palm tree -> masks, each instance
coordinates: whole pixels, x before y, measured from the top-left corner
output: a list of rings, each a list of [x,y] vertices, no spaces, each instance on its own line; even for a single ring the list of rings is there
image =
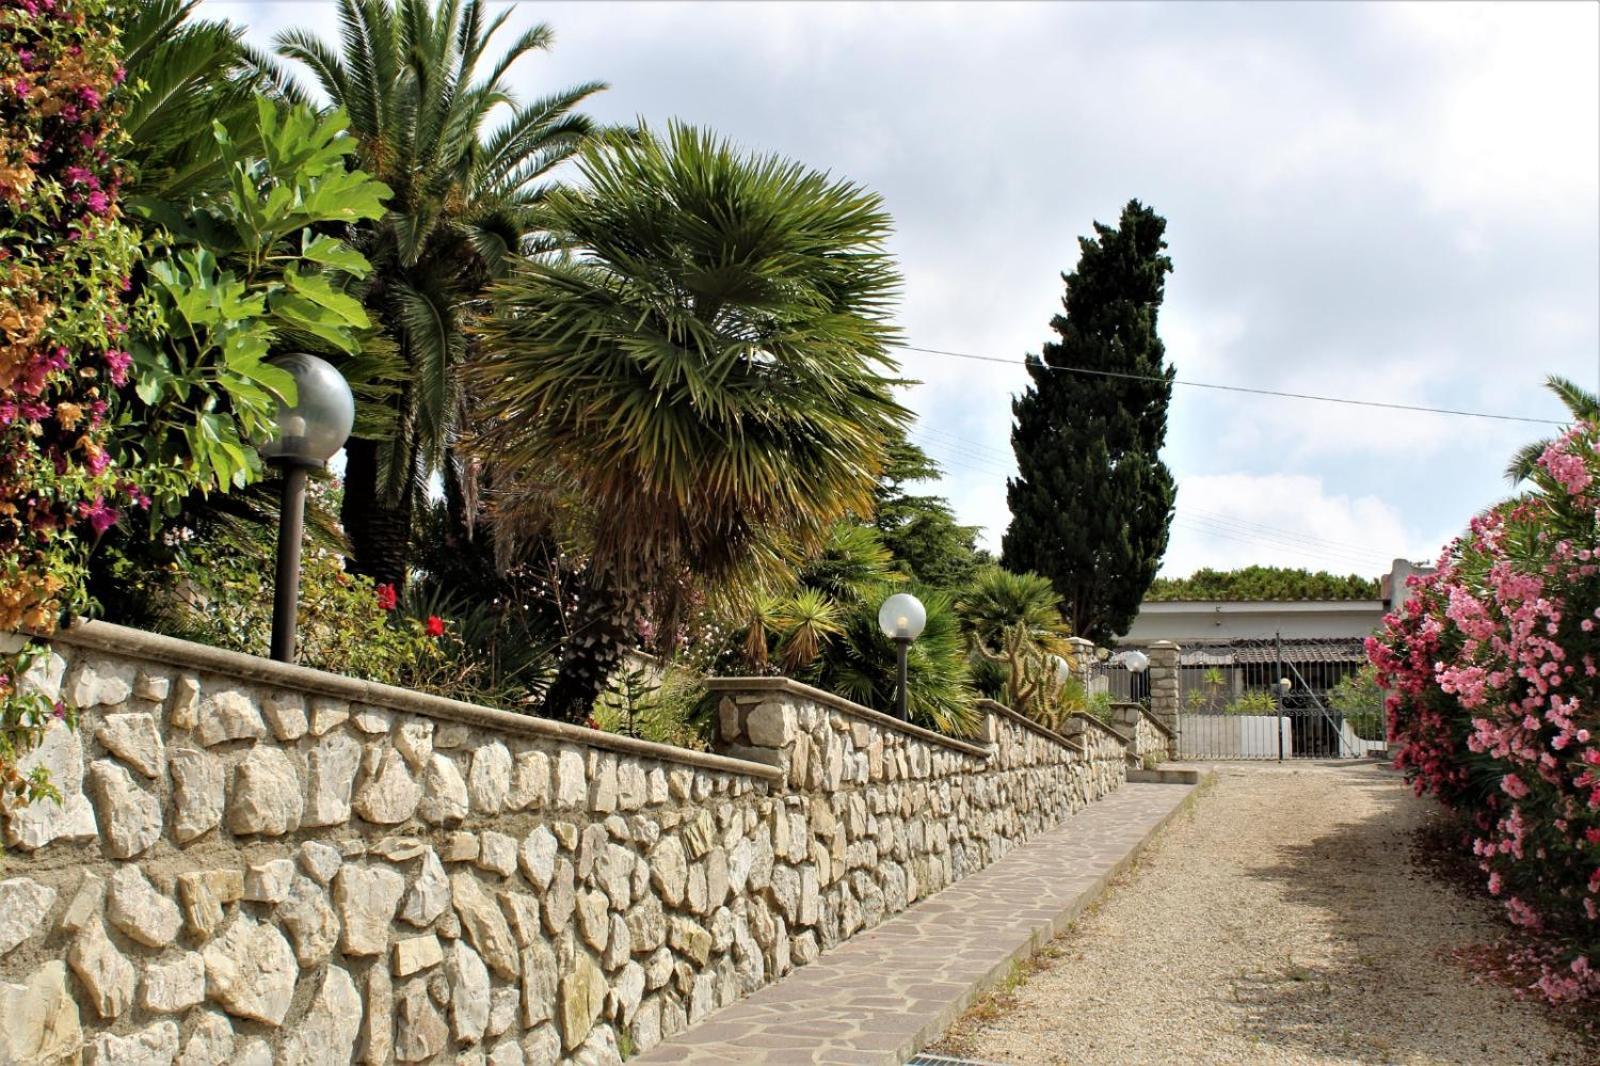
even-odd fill
[[[956,609],[968,638],[979,645],[994,646],[1002,642],[1006,633],[1014,629],[1020,630],[1031,643],[1057,651],[1071,632],[1060,611],[1060,597],[1048,578],[1032,573],[1016,573],[991,565],[981,569],[957,600]]]
[[[1549,375],[1546,380],[1546,387],[1562,400],[1575,422],[1600,422],[1600,397],[1567,378],[1557,375]],[[1508,464],[1506,471],[1507,479],[1514,485],[1532,476],[1545,449],[1553,442],[1546,439],[1530,443],[1517,451]]]
[[[495,465],[497,526],[524,536],[560,522],[579,533],[590,564],[575,629],[546,702],[546,714],[572,719],[586,714],[632,634],[631,623],[648,595],[688,576],[713,583],[781,544],[815,551],[833,524],[848,513],[867,513],[886,449],[909,415],[890,395],[896,366],[887,352],[898,336],[886,318],[900,278],[883,247],[891,223],[877,196],[780,158],[746,156],[706,133],[674,123],[662,137],[647,128],[627,137],[609,136],[579,152],[580,188],[552,190],[540,210],[541,221],[567,253],[522,264],[497,288],[498,312],[484,323],[484,352],[470,374],[488,417],[478,432],[477,452]]]
[[[1070,654],[1066,640],[1071,631],[1060,612],[1060,598],[1049,579],[1035,573],[1014,573],[997,566],[983,567],[957,601],[956,609],[971,650],[981,660],[1001,668],[1006,702],[1016,710],[1032,713],[1037,698],[1049,695],[1054,674],[1053,656]]]
[[[404,583],[410,555],[414,505],[432,475],[446,466],[468,406],[457,372],[469,352],[469,323],[486,284],[538,241],[534,210],[553,187],[551,173],[585,141],[595,126],[574,109],[605,85],[592,81],[522,104],[510,90],[507,73],[520,57],[550,48],[554,34],[544,23],[523,32],[489,64],[485,53],[511,11],[488,20],[483,0],[338,0],[341,44],[337,51],[307,30],[279,35],[278,54],[306,65],[331,104],[345,108],[360,146],[358,164],[394,190],[387,217],[363,229],[356,242],[375,268],[365,300],[393,338],[409,373],[393,400],[396,430],[385,439],[357,437],[348,442],[343,515],[358,570],[381,582]],[[446,484],[458,489],[471,475],[454,469]],[[497,110],[507,116],[491,131],[486,128]]]
[[[732,586],[711,607],[712,615],[731,625],[742,660],[734,668],[766,671],[774,657],[792,676],[811,667],[843,631],[841,619],[866,604],[887,585],[903,583],[907,578],[895,569],[893,558],[875,527],[848,520],[836,523],[829,531],[824,545],[812,557],[787,563],[776,591],[755,579]]]
[[[164,205],[182,214],[181,205],[225,177],[226,169],[212,126],[220,121],[241,151],[253,151],[258,117],[254,97],[262,91],[279,97],[289,92],[268,60],[243,43],[243,27],[224,22],[191,18],[200,0],[143,0],[116,8],[122,19],[118,29],[126,78],[120,125],[129,138],[128,161],[133,164],[130,179],[123,187],[124,197],[135,214],[158,214]]]
[[[911,591],[923,602],[928,616],[923,631],[908,649],[907,710],[912,721],[953,736],[972,736],[982,720],[975,707],[976,691],[952,597],[947,591],[918,585],[885,585],[871,591],[863,601],[855,605],[844,620],[844,632],[832,645],[807,680],[865,706],[886,709],[893,706],[896,682],[894,642],[882,632],[878,622],[878,605],[892,592]]]

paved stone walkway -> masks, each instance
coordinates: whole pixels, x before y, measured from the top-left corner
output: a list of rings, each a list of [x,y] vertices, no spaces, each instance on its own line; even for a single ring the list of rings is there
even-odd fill
[[[1065,929],[1194,790],[1190,785],[1130,783],[994,863],[842,945],[632,1061],[640,1063],[738,1064],[745,1066],[832,1064],[839,1066],[899,1066],[948,1027],[986,989],[1007,974],[1012,964]]]

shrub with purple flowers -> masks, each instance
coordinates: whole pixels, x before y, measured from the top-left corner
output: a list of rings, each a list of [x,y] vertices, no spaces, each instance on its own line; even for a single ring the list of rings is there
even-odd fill
[[[139,488],[113,465],[106,446],[109,406],[131,363],[123,345],[124,289],[135,247],[117,209],[119,129],[105,98],[122,76],[101,0],[0,0],[0,630],[51,628],[62,613],[82,604],[82,574],[88,547],[132,504],[144,502]]]
[[[0,632],[52,629],[61,615],[81,606],[87,551],[129,505],[148,503],[138,486],[114,466],[107,447],[110,407],[132,361],[124,349],[124,295],[135,243],[117,208],[121,135],[107,96],[123,77],[103,0],[0,0]],[[0,658],[0,795],[5,803],[28,802],[52,794],[47,777],[39,769],[24,773],[17,765],[56,718],[72,716],[42,688],[32,667],[40,647],[12,641]]]

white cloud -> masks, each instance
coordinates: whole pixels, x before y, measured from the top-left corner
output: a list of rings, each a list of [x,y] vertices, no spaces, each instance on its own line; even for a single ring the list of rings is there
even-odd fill
[[[1301,567],[1372,576],[1387,571],[1393,558],[1433,559],[1441,545],[1429,534],[1409,526],[1394,503],[1374,493],[1354,496],[1328,492],[1321,478],[1303,475],[1229,473],[1185,478],[1181,481],[1171,543],[1161,572],[1168,576],[1185,576],[1200,567],[1230,568],[1255,564]]]
[[[544,18],[558,31],[555,51],[523,61],[516,75],[525,98],[593,77],[613,83],[592,108],[604,120],[688,118],[755,148],[781,152],[879,190],[897,221],[893,247],[907,276],[900,320],[912,344],[1018,359],[1045,341],[1081,236],[1135,195],[1165,214],[1175,266],[1161,325],[1181,377],[1279,389],[1556,417],[1562,410],[1539,386],[1551,371],[1594,382],[1600,323],[1600,8],[1590,4],[1189,5],[547,4],[516,7],[512,28]],[[1178,532],[1167,569],[1275,560],[1316,563],[1302,538],[1273,548],[1220,534],[1228,519],[1350,541],[1377,557],[1437,551],[1436,541],[1506,490],[1499,473],[1508,454],[1542,428],[1177,389],[1165,457],[1183,484],[1181,503],[1224,515]],[[904,372],[924,382],[906,393],[948,475],[943,486],[962,521],[985,526],[991,547],[1005,529],[1011,395],[1027,381],[1022,369],[907,353]],[[202,13],[247,22],[256,45],[296,23],[336,33],[327,5],[203,1]]]

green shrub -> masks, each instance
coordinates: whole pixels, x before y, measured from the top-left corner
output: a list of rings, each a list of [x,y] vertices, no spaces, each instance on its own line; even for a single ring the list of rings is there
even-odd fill
[[[1224,707],[1224,713],[1235,715],[1276,715],[1278,711],[1277,703],[1272,694],[1264,690],[1252,690],[1244,693]]]
[[[1375,667],[1367,663],[1358,671],[1343,678],[1329,691],[1329,702],[1331,709],[1342,716],[1360,738],[1366,740],[1385,740],[1386,728],[1383,692],[1377,681]]]
[[[596,702],[590,722],[596,728],[653,742],[704,751],[708,746],[705,716],[697,713],[706,696],[705,686],[694,672],[673,664],[657,669],[644,665],[633,665],[613,676],[607,692]]]
[[[184,639],[254,655],[265,655],[271,640],[275,548],[267,531],[244,523],[226,523],[198,533],[187,528],[169,532],[170,555],[164,571],[121,575],[143,598],[150,627]],[[297,634],[298,662],[314,668],[389,684],[405,684],[415,680],[423,662],[437,653],[419,625],[393,625],[370,580],[347,573],[338,554],[314,545],[305,552],[302,564]]]

